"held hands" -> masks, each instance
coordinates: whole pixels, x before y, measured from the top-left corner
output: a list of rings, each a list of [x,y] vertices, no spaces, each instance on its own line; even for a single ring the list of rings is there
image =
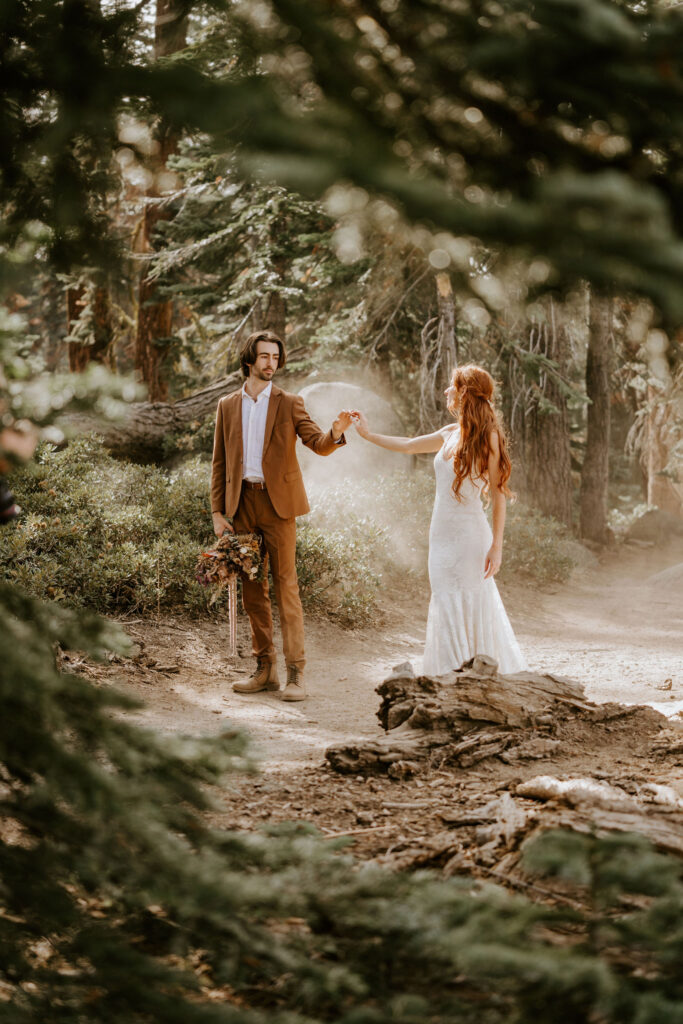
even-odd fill
[[[212,515],[214,532],[219,539],[225,532],[235,532],[233,527],[221,513],[215,512]]]
[[[335,419],[331,428],[333,437],[335,441],[339,440],[342,435],[350,426],[352,422],[352,414],[350,410],[342,410]]]
[[[499,571],[502,561],[502,549],[493,544],[486,555],[485,568],[485,573],[484,580],[494,576]]]
[[[351,413],[352,420],[357,432],[360,436],[365,438],[370,432],[368,421],[364,413],[359,410],[353,410]]]

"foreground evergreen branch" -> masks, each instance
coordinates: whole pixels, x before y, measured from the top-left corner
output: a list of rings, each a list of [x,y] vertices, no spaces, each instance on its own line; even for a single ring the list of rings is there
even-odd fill
[[[220,152],[240,152],[243,165],[317,196],[338,182],[351,182],[402,207],[410,219],[488,246],[515,248],[543,260],[530,271],[529,288],[554,287],[587,278],[599,287],[648,295],[674,324],[683,316],[683,204],[679,180],[683,17],[679,5],[655,1],[635,5],[619,0],[518,0],[514,3],[380,3],[365,0],[338,7],[328,2],[213,5],[189,2],[178,8],[197,17],[184,59],[152,61],[141,58],[138,40],[145,5],[110,11],[80,0],[41,0],[35,4],[5,3],[0,20],[4,145],[0,158],[6,216],[1,239],[17,253],[38,236],[60,268],[100,262],[113,251],[100,198],[113,188],[111,155],[120,144],[118,118],[121,112],[150,124],[161,118],[168,131],[206,134]],[[460,245],[452,269],[468,277],[470,253]],[[1,269],[12,279],[14,271],[10,260]]]
[[[217,832],[204,823],[205,783],[217,784],[225,770],[245,768],[243,741],[231,731],[212,740],[160,737],[121,717],[133,704],[125,697],[55,668],[54,644],[74,647],[100,658],[108,647],[125,648],[118,630],[84,613],[79,616],[29,598],[7,585],[0,586],[0,609],[5,627],[0,637],[0,762],[2,766],[0,853],[0,1016],[9,1022],[177,1022],[278,1021],[404,1022],[460,1020],[470,1022],[556,1021],[559,999],[564,1020],[654,1024],[683,1012],[683,985],[678,968],[683,951],[681,863],[659,855],[635,836],[604,840],[558,832],[540,841],[527,853],[527,868],[559,876],[577,886],[569,908],[551,909],[464,878],[443,880],[432,874],[395,874],[379,867],[355,865],[304,825],[281,826],[255,834]]]
[[[682,16],[680,7],[656,1],[634,5],[620,0],[520,0],[514,3],[397,2],[390,5],[363,0],[340,7],[322,0],[303,6],[289,0],[273,0],[271,21],[257,20],[247,3],[241,9],[256,46],[287,97],[278,107],[279,119],[256,120],[245,130],[246,167],[258,167],[292,186],[319,193],[341,181],[349,181],[400,206],[411,220],[507,250],[514,246],[549,261],[529,277],[529,287],[565,285],[582,275],[598,286],[649,295],[674,323],[681,318],[680,283],[683,265],[681,195],[669,171],[679,163]],[[469,254],[454,246],[452,269],[467,274]]]

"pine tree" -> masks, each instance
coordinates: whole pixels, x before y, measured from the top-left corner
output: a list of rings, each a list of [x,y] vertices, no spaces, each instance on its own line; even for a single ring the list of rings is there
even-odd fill
[[[184,351],[192,357],[193,351],[186,337],[193,336],[202,348],[195,355],[197,375],[220,368],[235,369],[239,338],[253,330],[270,329],[284,337],[294,330],[293,345],[329,318],[329,306],[343,298],[351,301],[354,287],[366,265],[347,267],[337,259],[333,246],[334,221],[319,205],[280,187],[245,183],[235,173],[229,161],[211,152],[209,145],[187,145],[172,165],[185,181],[172,219],[160,226],[161,242],[150,273],[157,279],[159,293],[181,303],[190,324],[184,331]]]

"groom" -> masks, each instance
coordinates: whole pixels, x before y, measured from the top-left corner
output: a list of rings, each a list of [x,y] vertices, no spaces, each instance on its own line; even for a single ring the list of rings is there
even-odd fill
[[[316,454],[328,455],[345,443],[343,431],[352,423],[350,413],[340,413],[326,434],[308,416],[302,398],[278,388],[272,381],[274,374],[287,363],[284,342],[271,331],[258,331],[248,336],[240,352],[242,372],[246,379],[242,389],[221,399],[218,403],[212,466],[211,497],[214,531],[219,538],[226,530],[261,534],[270,564],[280,616],[287,680],[281,699],[298,702],[306,697],[303,671],[305,666],[303,620],[295,562],[296,536],[295,518],[310,511],[295,450],[297,437]],[[232,685],[238,694],[279,689],[267,573],[263,581],[242,580],[244,606],[250,620],[256,667],[248,680]]]

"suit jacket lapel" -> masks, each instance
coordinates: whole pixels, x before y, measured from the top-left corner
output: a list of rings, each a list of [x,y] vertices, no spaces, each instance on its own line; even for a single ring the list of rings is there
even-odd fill
[[[233,395],[231,404],[230,433],[242,444],[242,388]]]
[[[264,434],[263,453],[266,451],[271,437],[277,411],[282,393],[281,389],[273,385],[268,403],[268,409]]]

